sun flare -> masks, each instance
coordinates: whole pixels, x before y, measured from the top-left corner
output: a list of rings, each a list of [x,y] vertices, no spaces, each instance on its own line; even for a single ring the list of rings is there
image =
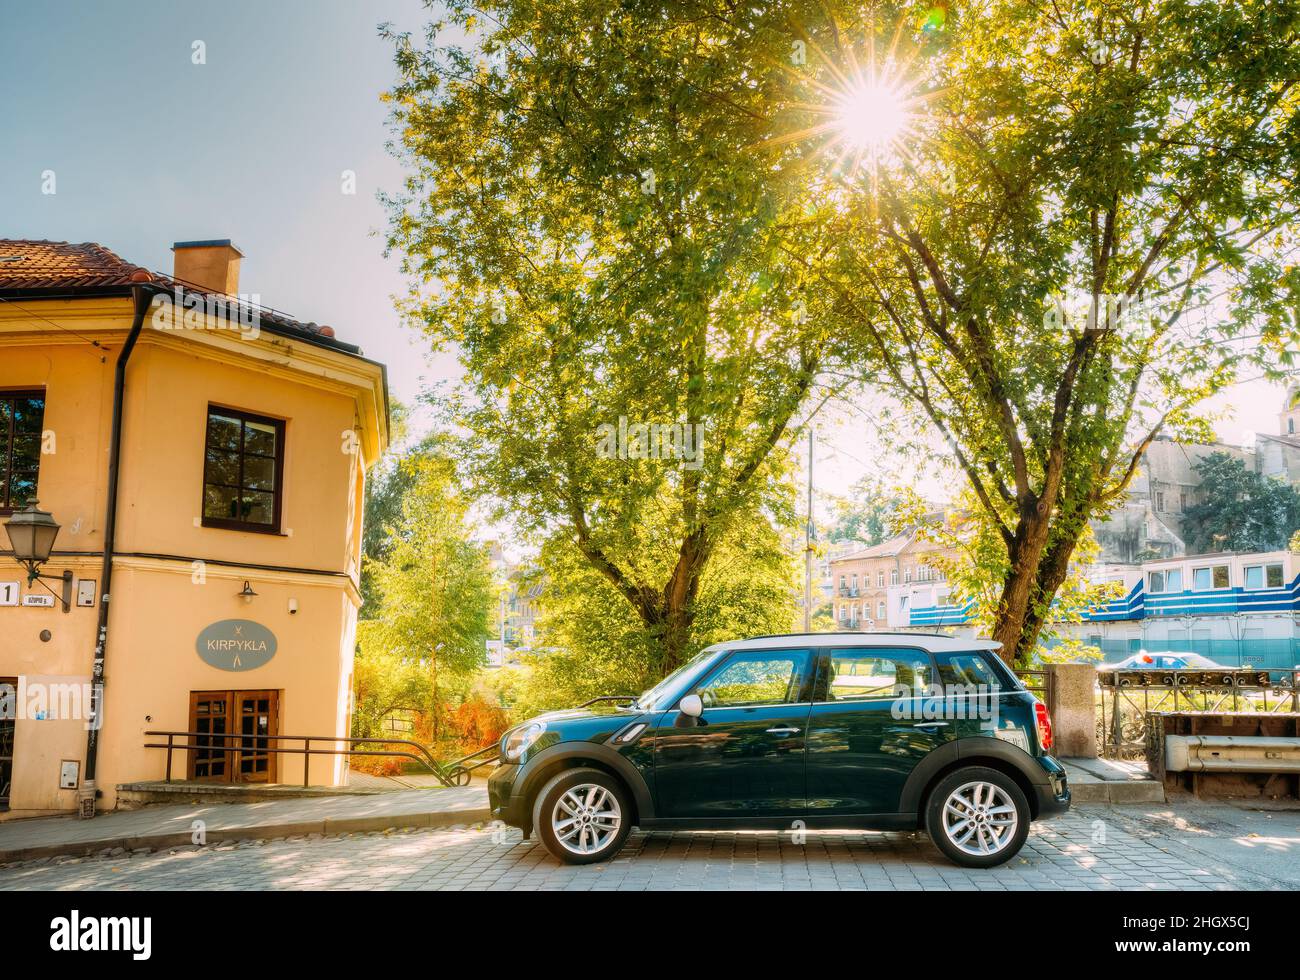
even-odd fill
[[[908,115],[903,93],[882,82],[868,82],[853,87],[838,99],[835,108],[836,125],[843,140],[856,150],[878,153],[891,145],[908,124]]]
[[[780,107],[789,115],[789,127],[757,145],[771,147],[808,143],[815,149],[809,160],[819,157],[828,163],[827,173],[847,187],[861,185],[875,197],[890,175],[906,170],[927,170],[926,149],[934,131],[933,102],[943,98],[946,89],[933,86],[921,58],[924,40],[908,37],[907,23],[900,18],[890,37],[876,33],[873,19],[867,26],[866,37],[856,44],[838,35],[833,48],[826,50],[809,39],[806,45],[812,72],[799,65],[785,68],[792,83],[791,98]],[[938,29],[928,20],[922,33]]]

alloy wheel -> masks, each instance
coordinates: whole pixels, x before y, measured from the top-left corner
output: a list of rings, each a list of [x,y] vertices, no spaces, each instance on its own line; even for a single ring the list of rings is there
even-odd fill
[[[566,850],[579,855],[589,855],[604,850],[617,835],[621,824],[621,811],[615,794],[605,787],[592,783],[575,785],[564,792],[556,802],[551,816],[552,828],[555,838]]]
[[[1016,836],[1019,819],[1014,803],[1005,791],[993,783],[977,781],[961,785],[950,794],[943,807],[943,829],[950,842],[960,850],[973,856],[987,856],[1000,853]]]

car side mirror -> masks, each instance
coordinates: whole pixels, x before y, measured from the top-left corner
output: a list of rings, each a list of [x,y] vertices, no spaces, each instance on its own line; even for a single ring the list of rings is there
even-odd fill
[[[689,717],[697,719],[702,715],[703,707],[703,702],[699,695],[695,694],[689,694],[682,698],[679,703],[678,708],[681,713]]]

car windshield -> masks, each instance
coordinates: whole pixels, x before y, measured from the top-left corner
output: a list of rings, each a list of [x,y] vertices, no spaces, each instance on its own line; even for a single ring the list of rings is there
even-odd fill
[[[641,710],[654,710],[673,699],[682,681],[700,667],[706,659],[713,659],[722,652],[706,650],[701,652],[671,673],[662,680],[641,694],[632,707]]]

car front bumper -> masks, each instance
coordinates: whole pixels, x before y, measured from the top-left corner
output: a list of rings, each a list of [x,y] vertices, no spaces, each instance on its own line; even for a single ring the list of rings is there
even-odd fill
[[[516,764],[501,763],[494,771],[488,781],[489,807],[492,818],[514,827],[527,828],[531,817],[527,812],[526,799],[516,794],[516,788],[522,789],[520,777],[523,767]]]

